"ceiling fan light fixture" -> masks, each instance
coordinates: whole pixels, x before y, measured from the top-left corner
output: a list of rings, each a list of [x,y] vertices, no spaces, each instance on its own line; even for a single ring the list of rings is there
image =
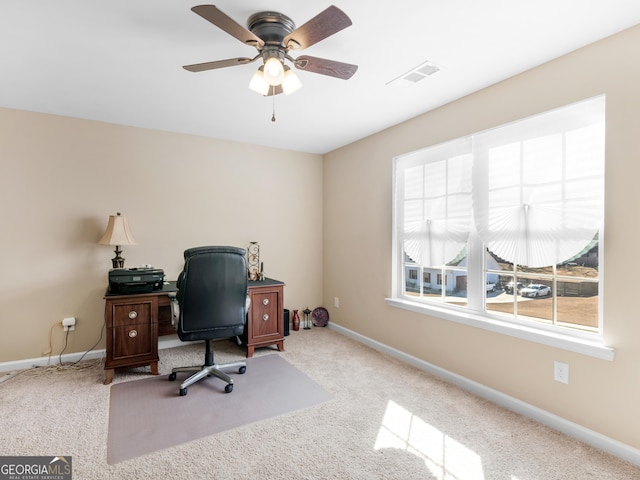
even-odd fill
[[[255,73],[251,79],[249,84],[249,88],[254,91],[264,96],[268,95],[270,85],[266,80],[263,72],[264,68],[262,65]]]
[[[287,66],[284,66],[284,78],[282,83],[283,93],[286,95],[293,93],[300,89],[302,85],[298,77],[293,70]]]
[[[354,74],[358,67],[351,64],[305,55],[294,59],[287,54],[291,50],[303,50],[327,38],[352,25],[350,18],[340,9],[332,5],[313,17],[301,26],[296,28],[295,24],[288,16],[272,11],[262,11],[251,15],[247,21],[247,29],[213,5],[198,5],[190,9],[196,14],[243,43],[257,49],[258,53],[253,58],[243,57],[233,58],[182,66],[186,71],[197,72],[247,64],[262,58],[263,64],[254,74],[249,83],[250,89],[264,96],[274,96],[281,93],[290,94],[301,88],[301,82],[285,61],[291,62],[297,69],[347,80]]]
[[[274,86],[279,85],[283,82],[284,78],[284,67],[281,61],[276,57],[270,57],[265,61],[264,66],[264,77],[267,83]]]

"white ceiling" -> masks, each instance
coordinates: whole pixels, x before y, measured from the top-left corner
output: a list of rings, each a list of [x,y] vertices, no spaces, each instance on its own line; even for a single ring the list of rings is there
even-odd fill
[[[360,65],[350,81],[296,70],[304,88],[289,96],[263,97],[246,87],[259,62],[193,74],[183,69],[182,65],[239,57],[253,57],[257,52],[190,11],[190,7],[207,2],[192,0],[0,0],[0,106],[168,131],[172,131],[314,153],[324,153],[384,129],[624,29],[640,23],[640,0],[398,0],[387,2],[355,0],[333,0],[351,19],[354,25],[292,56],[305,54]],[[249,15],[259,11],[278,11],[292,18],[298,27],[329,6],[330,2],[282,0],[219,0],[215,6],[244,26]],[[442,70],[418,83],[396,86],[386,84],[426,60],[438,65]],[[271,121],[274,100],[277,121]]]

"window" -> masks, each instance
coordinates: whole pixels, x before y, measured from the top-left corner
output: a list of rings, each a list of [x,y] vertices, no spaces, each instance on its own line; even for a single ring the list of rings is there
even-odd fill
[[[599,96],[591,99],[399,157],[394,160],[394,298],[462,315],[472,313],[480,318],[576,336],[600,336],[602,329],[600,295],[602,279],[600,273],[604,195],[605,97]]]

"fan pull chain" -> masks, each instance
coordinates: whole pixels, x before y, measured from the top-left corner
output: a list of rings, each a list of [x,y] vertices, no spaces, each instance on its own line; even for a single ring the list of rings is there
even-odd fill
[[[275,112],[275,99],[276,95],[275,94],[275,86],[272,86],[273,90],[272,95],[272,116],[271,121],[274,122],[276,121]]]

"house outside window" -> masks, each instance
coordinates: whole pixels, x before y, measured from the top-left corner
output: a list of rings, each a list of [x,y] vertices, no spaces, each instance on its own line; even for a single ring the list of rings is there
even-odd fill
[[[600,96],[591,99],[399,157],[394,160],[394,298],[460,313],[471,311],[481,315],[489,321],[495,318],[515,324],[578,335],[601,335],[601,252],[604,203],[605,97]],[[420,272],[424,288],[412,289],[406,275],[410,271]],[[435,286],[428,282],[435,277]]]

